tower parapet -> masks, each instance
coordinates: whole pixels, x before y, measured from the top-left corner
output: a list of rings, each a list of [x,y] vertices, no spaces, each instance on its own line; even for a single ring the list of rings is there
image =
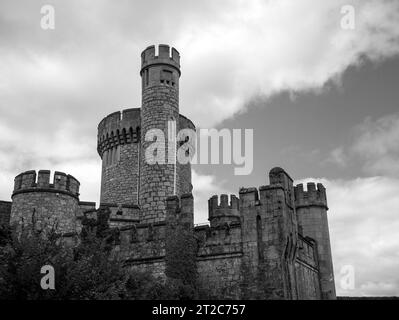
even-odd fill
[[[68,175],[62,172],[56,171],[54,172],[53,181],[54,182],[50,183],[50,170],[40,170],[37,175],[36,170],[31,170],[22,173],[15,177],[14,182],[14,186],[13,197],[18,194],[25,193],[36,192],[40,192],[63,193],[71,196],[77,198],[79,197],[79,190],[80,184],[78,180],[71,175]]]
[[[208,201],[209,219],[211,227],[213,227],[227,223],[235,222],[240,220],[239,203],[239,199],[234,195],[230,195],[230,202],[228,194],[222,194],[220,197],[220,204],[219,199],[217,195],[212,196]]]
[[[140,108],[132,108],[130,109],[126,109],[122,111],[118,111],[110,114],[101,121],[98,126],[98,140],[97,149],[100,157],[103,157],[104,152],[120,145],[140,142]]]
[[[169,45],[161,44],[158,47],[158,55],[155,55],[155,46],[151,45],[144,50],[141,55],[141,69],[140,74],[142,75],[143,72],[147,67],[155,65],[168,65],[176,69],[180,76],[181,73],[180,68],[180,55],[178,51],[174,48],[171,49]]]
[[[19,174],[14,181],[14,190],[12,196],[12,201],[10,224],[16,224],[20,227],[31,225],[40,230],[53,228],[60,233],[72,233],[76,232],[78,226],[76,216],[79,211],[79,181],[72,176],[58,171],[54,172],[53,180],[50,182],[50,170],[41,170],[37,173],[33,170]]]
[[[327,204],[326,191],[325,187],[321,183],[317,183],[317,189],[315,183],[309,182],[307,185],[307,191],[304,191],[303,184],[299,184],[294,188],[295,192],[295,200],[297,209],[302,207],[311,206],[317,206],[322,207],[328,210]]]

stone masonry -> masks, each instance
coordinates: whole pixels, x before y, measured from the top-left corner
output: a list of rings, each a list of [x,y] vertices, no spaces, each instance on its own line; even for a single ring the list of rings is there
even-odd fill
[[[183,129],[195,129],[193,122],[179,113],[180,56],[177,50],[166,45],[160,45],[156,56],[154,45],[145,49],[141,55],[142,107],[113,112],[98,124],[97,150],[102,162],[100,208],[110,208],[110,226],[118,231],[119,239],[115,244],[115,249],[125,261],[128,268],[147,271],[165,279],[166,262],[170,249],[166,246],[172,222],[192,231],[197,243],[196,264],[200,285],[208,289],[210,296],[232,299],[336,299],[327,214],[326,189],[320,184],[308,183],[305,191],[303,185],[294,186],[292,178],[281,168],[273,168],[269,173],[269,184],[256,188],[241,188],[238,195],[214,195],[209,200],[209,224],[194,226],[193,222],[194,212],[190,163],[182,164],[175,161],[177,148],[186,146],[186,154],[190,154],[191,136],[177,133]],[[61,172],[55,172],[51,181],[49,170],[23,172],[15,178],[12,202],[0,201],[0,224],[12,224],[20,228],[32,224],[37,228],[55,228],[65,237],[74,237],[81,231],[81,217],[97,215],[96,203],[80,201],[79,196],[80,182],[72,176]],[[157,132],[164,133],[165,140],[158,140]]]

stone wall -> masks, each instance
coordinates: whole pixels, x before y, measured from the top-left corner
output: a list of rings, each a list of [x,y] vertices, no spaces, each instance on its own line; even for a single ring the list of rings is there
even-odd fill
[[[317,257],[317,251],[316,244],[314,240],[309,238],[305,238],[299,234],[299,237],[297,255],[295,263],[295,272],[297,287],[298,299],[305,300],[316,300],[321,299],[321,295],[319,273],[319,269]]]
[[[9,225],[11,212],[11,202],[7,201],[0,201],[0,226],[3,225]]]
[[[227,254],[222,256],[221,255],[215,256],[199,257],[197,261],[199,277],[199,282],[202,288],[210,298],[214,297],[215,298],[222,297],[225,299],[241,299],[241,289],[242,273],[241,269],[242,259],[242,255],[238,254]]]
[[[102,176],[101,195],[100,202],[105,203],[130,204],[128,205],[138,204],[138,187],[139,175],[138,171],[139,167],[138,165],[139,159],[139,144],[135,143],[133,144],[128,144],[124,145],[119,148],[120,155],[119,156],[119,161],[112,164],[106,165],[103,159],[102,170]]]

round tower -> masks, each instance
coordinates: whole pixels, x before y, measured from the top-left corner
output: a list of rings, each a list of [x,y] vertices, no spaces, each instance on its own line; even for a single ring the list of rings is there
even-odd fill
[[[141,212],[141,222],[155,222],[165,220],[166,212],[166,197],[180,194],[176,158],[176,152],[177,148],[176,135],[179,130],[179,79],[181,74],[180,69],[180,57],[177,50],[166,45],[159,45],[158,55],[155,54],[155,47],[151,46],[145,49],[141,55],[142,98],[141,119],[141,140],[142,152],[140,172],[140,189],[139,193]]]
[[[102,161],[101,197],[100,202],[104,204],[121,205],[140,205],[140,220],[144,223],[149,222],[164,221],[166,213],[166,197],[173,195],[179,196],[192,191],[191,178],[191,163],[179,163],[176,159],[176,153],[189,155],[194,150],[187,146],[196,138],[191,136],[195,131],[195,127],[191,120],[179,114],[178,92],[180,75],[179,54],[174,48],[170,51],[169,46],[159,45],[159,54],[155,56],[155,47],[151,46],[144,50],[141,56],[142,61],[140,74],[142,78],[142,107],[115,112],[110,114],[102,120],[98,126],[97,149]]]
[[[135,108],[112,113],[103,119],[98,126],[98,140],[97,149],[102,161],[101,195],[99,200],[102,204],[125,205],[131,205],[138,204],[138,197],[140,150],[140,108]]]
[[[298,219],[298,223],[301,228],[304,236],[308,236],[316,240],[317,246],[318,259],[320,270],[320,277],[322,297],[324,299],[336,299],[336,293],[335,289],[333,265],[329,232],[327,213],[328,208],[327,205],[326,191],[324,187],[321,183],[317,183],[317,189],[315,183],[307,183],[307,191],[304,191],[303,184],[298,184],[295,188],[295,199],[296,211]]]
[[[76,218],[76,214],[79,208],[79,189],[80,183],[73,176],[60,172],[55,171],[52,183],[50,183],[50,170],[40,170],[37,175],[35,170],[23,172],[14,178],[14,190],[12,196],[12,204],[10,222],[11,225],[16,224],[19,228],[33,224],[36,230],[48,230],[53,228],[58,232],[63,234],[72,232],[76,232],[78,225]]]

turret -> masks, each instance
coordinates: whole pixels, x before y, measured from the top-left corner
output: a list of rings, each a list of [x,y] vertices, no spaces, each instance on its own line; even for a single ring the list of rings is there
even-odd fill
[[[138,205],[139,173],[140,131],[140,108],[134,108],[112,113],[103,119],[98,126],[97,151],[102,160],[101,195],[100,203],[110,203],[116,206],[123,205]]]
[[[179,96],[180,58],[177,50],[166,45],[159,45],[158,55],[155,55],[155,46],[150,46],[142,52],[142,65],[140,73],[142,80],[141,138],[142,142],[140,176],[140,192],[141,222],[156,222],[165,220],[166,214],[166,197],[174,195],[181,195],[178,170],[176,160],[177,143],[176,135],[179,130]]]
[[[141,67],[140,74],[142,78],[142,88],[144,91],[147,87],[156,86],[162,84],[178,88],[179,78],[181,74],[180,67],[180,56],[178,51],[174,48],[171,49],[168,45],[161,44],[158,48],[158,55],[155,55],[155,46],[149,46],[141,53]]]
[[[37,173],[33,170],[19,174],[14,180],[14,190],[12,196],[12,203],[10,223],[16,224],[20,227],[34,224],[35,229],[47,229],[54,228],[61,233],[76,232],[76,214],[79,210],[79,189],[80,185],[79,181],[72,176],[58,171],[54,172],[53,178],[50,182],[50,170],[41,170]]]
[[[225,194],[220,196],[220,203],[217,195],[212,196],[208,201],[209,216],[208,220],[210,221],[210,226],[212,227],[221,226],[225,224],[229,224],[233,222],[240,222],[239,203],[239,199],[234,195],[230,195],[230,202],[229,200],[229,196]]]
[[[322,297],[324,299],[336,299],[332,258],[327,214],[328,206],[327,207],[326,191],[324,187],[321,183],[317,183],[317,189],[315,183],[307,183],[307,191],[304,191],[303,184],[298,184],[295,188],[295,202],[298,221],[300,228],[304,236],[308,236],[316,241],[319,265],[320,269],[320,274]]]

